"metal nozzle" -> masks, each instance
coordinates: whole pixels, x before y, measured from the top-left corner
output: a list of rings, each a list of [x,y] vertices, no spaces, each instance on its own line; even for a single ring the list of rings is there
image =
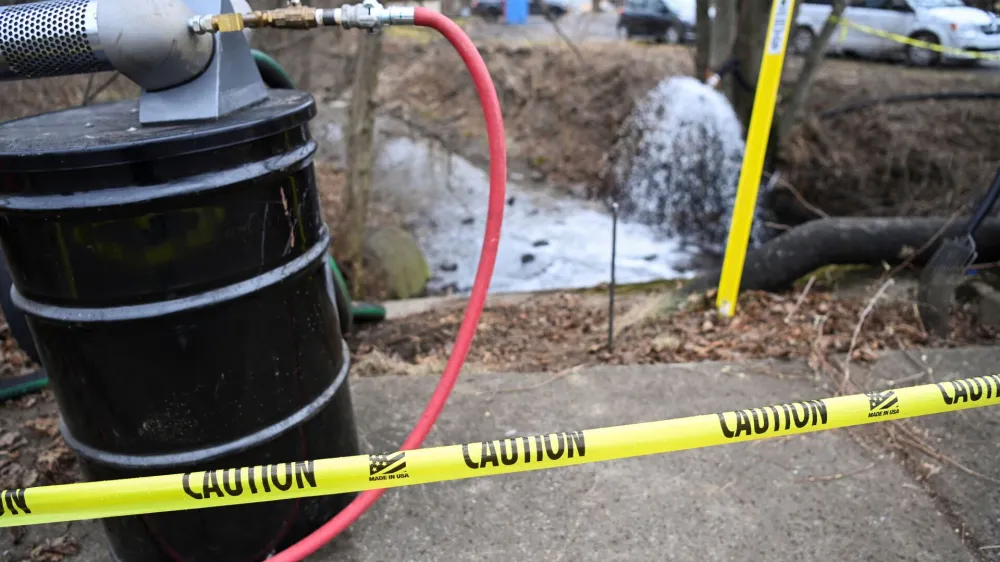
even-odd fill
[[[323,25],[321,14],[322,10],[307,7],[296,4],[292,4],[286,7],[273,10],[255,11],[243,14],[226,14],[195,16],[189,20],[189,27],[193,32],[198,34],[240,31],[246,28],[260,28],[309,29]]]
[[[257,11],[241,14],[204,15],[192,17],[187,24],[193,33],[200,34],[240,31],[246,28],[258,28],[309,29],[321,26],[340,26],[346,29],[357,28],[375,31],[386,25],[414,25],[414,8],[401,6],[384,7],[376,0],[366,0],[360,4],[347,5],[331,10],[318,9],[302,6],[298,0],[290,0],[288,6],[273,10]]]

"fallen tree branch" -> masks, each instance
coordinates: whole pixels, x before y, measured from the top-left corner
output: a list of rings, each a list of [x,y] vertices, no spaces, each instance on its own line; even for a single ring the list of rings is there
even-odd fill
[[[953,458],[938,451],[930,445],[925,442],[911,429],[903,424],[898,420],[893,420],[889,422],[905,436],[894,435],[895,439],[903,444],[907,444],[936,460],[950,465],[973,477],[995,484],[1000,484],[1000,480],[976,471],[961,463]]]
[[[823,210],[809,202],[801,193],[801,192],[790,183],[784,180],[780,180],[775,187],[788,190],[803,207],[812,212],[818,217],[829,218],[830,215]]]
[[[825,476],[803,478],[795,480],[794,483],[801,484],[806,483],[825,482],[834,481],[858,474],[876,467],[876,463],[873,462],[864,467],[853,470],[852,471]]]
[[[785,324],[790,322],[794,315],[800,308],[816,279],[815,275],[809,277],[809,279],[804,288],[798,297],[792,309],[787,314],[784,319]]]

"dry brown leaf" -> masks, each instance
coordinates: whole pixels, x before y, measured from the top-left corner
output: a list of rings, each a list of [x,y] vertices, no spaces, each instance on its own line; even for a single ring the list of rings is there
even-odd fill
[[[817,289],[805,297],[796,314],[785,323],[785,306],[798,301],[798,293],[784,297],[758,293],[741,294],[737,319],[726,322],[704,305],[657,316],[616,335],[614,349],[607,351],[607,304],[559,294],[540,295],[516,304],[490,306],[487,325],[481,329],[469,356],[470,363],[489,364],[491,369],[514,371],[558,370],[595,360],[612,364],[641,364],[662,362],[770,358],[803,358],[819,369],[826,354],[846,352],[864,300],[833,301],[830,295]],[[449,352],[460,318],[451,308],[374,325],[349,336],[355,355],[359,358],[377,349],[412,365],[431,359],[439,363]],[[882,351],[922,345],[928,337],[921,332],[902,327],[912,324],[912,305],[888,302],[873,310],[857,340],[852,360],[874,361]],[[947,342],[933,342],[944,346],[996,343],[996,334],[965,312],[956,312],[953,335]],[[616,303],[617,314],[624,315],[646,296]],[[701,303],[702,295],[694,297]]]
[[[68,557],[77,555],[80,551],[80,547],[74,538],[68,535],[64,535],[53,539],[47,539],[44,543],[32,548],[30,561],[34,562],[59,562]]]
[[[23,426],[49,437],[56,437],[59,433],[58,420],[58,416],[44,416],[25,421]]]
[[[24,440],[22,439],[20,434],[14,431],[3,431],[0,435],[0,449],[12,451],[19,447],[18,443],[23,444]]]
[[[13,462],[9,462],[0,468],[0,489],[7,489],[20,488],[20,485],[27,471],[24,466],[19,463]]]
[[[53,446],[38,454],[36,461],[36,465],[38,469],[47,474],[56,474],[64,471],[74,463],[75,458],[71,450],[60,439],[53,441]]]

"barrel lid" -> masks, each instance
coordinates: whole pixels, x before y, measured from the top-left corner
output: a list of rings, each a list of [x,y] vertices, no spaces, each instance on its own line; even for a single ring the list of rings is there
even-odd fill
[[[78,169],[145,161],[211,150],[282,132],[300,125],[313,117],[316,111],[311,94],[295,90],[271,89],[267,100],[214,121],[172,125],[143,126],[139,123],[138,100],[129,100],[84,106],[28,117],[0,124],[0,173]]]

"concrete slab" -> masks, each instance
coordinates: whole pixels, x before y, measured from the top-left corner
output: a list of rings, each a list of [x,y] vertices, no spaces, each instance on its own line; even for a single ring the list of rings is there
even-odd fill
[[[391,491],[352,531],[351,537],[326,550],[320,560],[362,562],[390,559],[412,561],[602,560],[740,560],[773,558],[803,560],[973,560],[931,498],[917,486],[900,485],[909,479],[897,462],[887,457],[872,457],[842,432],[827,433],[524,474],[429,485]],[[772,375],[796,376],[809,371],[802,365],[756,365],[751,371],[715,364],[648,367],[599,368],[553,380],[550,375],[470,375],[458,388],[430,444],[465,442],[514,434],[614,425],[824,396],[829,392],[809,379],[778,378]],[[390,451],[405,435],[434,383],[430,379],[384,378],[357,381],[357,403],[370,448]],[[834,481],[814,480],[837,473],[853,475]]]
[[[912,424],[926,433],[925,440],[938,452],[954,462],[913,452],[915,460],[922,464],[921,472],[928,475],[925,482],[936,495],[942,509],[953,514],[953,526],[966,534],[966,542],[982,560],[1000,561],[1000,432],[1000,408],[992,407],[914,419]],[[960,349],[890,354],[876,364],[873,370],[874,383],[912,379],[906,385],[953,380],[1000,373],[1000,347]],[[919,380],[912,380],[914,376],[920,376]]]
[[[926,491],[914,485],[896,459],[867,452],[840,431],[531,473],[393,489],[340,540],[315,557],[328,562],[421,561],[505,561],[526,558],[549,561],[666,560],[869,560],[948,561],[976,560]],[[804,364],[755,363],[742,366],[715,364],[598,368],[564,376],[507,374],[469,375],[459,384],[428,445],[452,444],[505,436],[638,422],[828,396],[831,391],[809,377]],[[430,378],[384,377],[353,380],[355,404],[366,451],[391,451],[404,439],[436,381]],[[107,561],[99,528],[91,522],[30,528],[29,540],[36,541],[40,529],[59,535],[69,530],[84,548],[74,562]],[[0,552],[4,552],[9,536],[0,536]],[[837,480],[824,479],[837,473],[849,475]]]

